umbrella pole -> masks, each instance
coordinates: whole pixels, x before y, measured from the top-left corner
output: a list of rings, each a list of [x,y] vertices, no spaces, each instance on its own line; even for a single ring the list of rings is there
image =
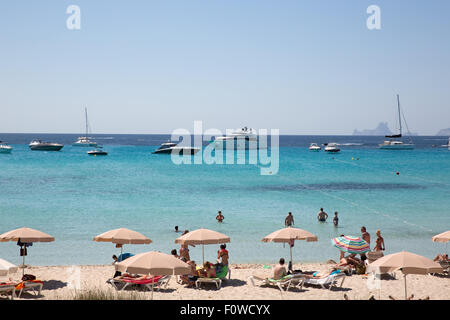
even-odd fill
[[[405,300],[407,300],[407,291],[406,278],[406,274],[404,274],[404,278],[405,290]]]
[[[25,255],[23,255],[22,272],[23,270],[22,275],[23,276],[24,276],[25,264]]]
[[[203,266],[205,261],[204,260],[204,244],[202,244],[202,254],[203,264]]]
[[[293,270],[293,264],[292,251],[292,247],[290,244],[290,256],[291,266]]]

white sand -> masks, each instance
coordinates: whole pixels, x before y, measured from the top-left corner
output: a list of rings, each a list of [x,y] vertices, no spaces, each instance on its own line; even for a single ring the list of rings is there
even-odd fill
[[[214,284],[204,284],[200,289],[190,288],[176,283],[175,277],[172,277],[167,288],[154,292],[154,300],[223,299],[237,300],[248,299],[265,299],[276,300],[280,299],[309,300],[321,299],[334,300],[343,300],[345,294],[351,299],[368,299],[372,294],[377,299],[389,299],[389,295],[399,299],[404,299],[404,282],[402,273],[397,273],[395,279],[387,280],[381,280],[381,291],[373,288],[369,290],[367,276],[361,275],[354,275],[346,277],[342,288],[335,288],[331,290],[310,286],[304,286],[302,290],[293,287],[287,292],[281,293],[277,287],[253,287],[248,278],[253,274],[271,276],[271,269],[264,269],[263,265],[249,264],[231,265],[231,279],[224,281],[222,286],[218,291]],[[105,283],[114,273],[114,267],[110,265],[99,265],[97,266],[65,266],[33,267],[26,269],[26,273],[32,274],[45,283],[41,296],[37,297],[28,292],[22,294],[22,299],[72,299],[76,292],[74,287],[79,279],[80,287],[78,292],[93,289],[109,290],[112,294],[116,292],[111,285]],[[439,299],[450,300],[450,276],[408,275],[407,281],[408,295],[414,294],[414,299],[424,298],[428,296],[433,300]],[[330,265],[316,263],[295,265],[294,269],[317,271],[325,271]],[[125,289],[125,296],[134,292],[139,292],[138,297],[144,299],[151,299],[151,292]],[[20,279],[21,271],[10,276],[13,279]],[[8,298],[0,296],[0,300]]]

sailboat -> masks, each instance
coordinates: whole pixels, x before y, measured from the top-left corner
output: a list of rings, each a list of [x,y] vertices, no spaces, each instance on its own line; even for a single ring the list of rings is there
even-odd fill
[[[381,149],[396,150],[410,150],[414,149],[415,145],[412,143],[412,139],[410,137],[410,141],[409,143],[405,143],[401,140],[402,136],[402,126],[401,115],[400,104],[399,95],[397,94],[398,113],[399,121],[399,134],[389,135],[385,136],[385,137],[390,139],[383,142],[383,143],[379,145],[380,150]]]
[[[78,140],[72,144],[72,146],[87,147],[96,147],[98,146],[96,142],[89,140],[88,133],[89,126],[88,123],[88,119],[87,108],[85,108],[85,117],[86,135],[83,137],[78,137]]]

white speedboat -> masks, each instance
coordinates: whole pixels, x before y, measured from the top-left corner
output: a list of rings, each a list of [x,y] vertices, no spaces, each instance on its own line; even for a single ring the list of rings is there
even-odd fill
[[[321,150],[321,148],[318,144],[317,146],[317,143],[311,143],[309,149],[309,151],[314,151],[316,152]]]
[[[86,135],[83,137],[78,137],[77,141],[72,144],[72,146],[81,147],[96,147],[99,145],[95,142],[90,140],[88,136],[89,127],[88,122],[87,108],[85,108],[85,129]]]
[[[153,152],[155,154],[168,154],[172,153],[186,155],[195,155],[199,150],[200,152],[200,148],[190,147],[182,147],[177,145],[179,144],[170,142],[168,142],[161,144],[161,145],[158,149]]]
[[[337,143],[331,142],[333,143],[330,143],[326,144],[325,148],[324,149],[325,152],[335,153],[340,152],[340,148],[338,147]]]
[[[7,154],[11,153],[11,152],[13,148],[10,146],[5,142],[0,141],[0,154]]]
[[[384,136],[390,140],[386,140],[381,144],[379,146],[380,149],[395,150],[411,150],[415,148],[415,146],[412,142],[412,140],[410,137],[410,143],[405,143],[401,140],[402,136],[402,127],[401,114],[399,96],[398,94],[397,97],[398,112],[399,124],[399,134]]]
[[[214,147],[217,149],[230,149],[245,150],[264,149],[268,146],[263,146],[258,143],[258,136],[255,129],[245,127],[238,130],[233,131],[230,135],[223,136],[221,137],[217,137],[214,141]]]
[[[64,145],[52,142],[44,142],[40,140],[34,140],[30,142],[29,146],[31,150],[36,151],[60,151],[63,147]]]

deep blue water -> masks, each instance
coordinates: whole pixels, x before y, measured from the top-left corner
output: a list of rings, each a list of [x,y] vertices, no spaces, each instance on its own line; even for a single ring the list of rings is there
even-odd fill
[[[151,245],[127,245],[124,250],[136,253],[152,250],[167,252],[180,246],[174,244],[174,239],[180,235],[173,232],[174,225],[191,230],[202,227],[216,230],[231,236],[231,242],[228,246],[232,262],[276,262],[281,256],[288,257],[288,247],[281,244],[262,243],[261,239],[271,232],[283,227],[285,215],[292,210],[296,226],[318,235],[319,241],[314,243],[296,242],[294,249],[294,260],[299,261],[323,261],[331,258],[336,260],[339,252],[330,245],[330,239],[341,234],[360,235],[360,226],[365,225],[374,238],[376,229],[382,230],[388,253],[405,250],[432,257],[446,246],[431,242],[432,235],[448,230],[450,225],[450,151],[433,146],[445,144],[449,137],[413,137],[417,149],[410,151],[389,151],[376,149],[383,137],[341,136],[280,136],[279,173],[271,175],[260,175],[260,166],[204,164],[175,165],[170,156],[151,154],[160,144],[168,140],[169,135],[94,135],[96,141],[102,144],[109,155],[105,157],[92,157],[85,154],[88,149],[71,147],[78,135],[68,134],[0,134],[0,140],[8,141],[15,148],[10,155],[0,154],[0,233],[23,226],[39,229],[54,236],[57,241],[50,243],[36,243],[29,250],[28,263],[37,265],[103,264],[111,262],[111,255],[118,252],[112,244],[93,242],[93,237],[112,228],[125,227],[141,232],[153,240]],[[61,152],[44,152],[30,151],[27,145],[34,138],[66,144]],[[332,141],[341,143],[341,154],[311,153],[307,148],[311,142],[323,143]],[[21,262],[16,243],[0,243],[0,257],[17,264]],[[334,228],[332,222],[318,223],[315,216],[321,206],[331,215],[335,211],[339,211],[339,228]],[[213,260],[218,246],[205,246],[206,259]],[[222,210],[226,220],[220,225],[214,220],[218,210]],[[201,261],[201,248],[191,248],[191,257]]]

